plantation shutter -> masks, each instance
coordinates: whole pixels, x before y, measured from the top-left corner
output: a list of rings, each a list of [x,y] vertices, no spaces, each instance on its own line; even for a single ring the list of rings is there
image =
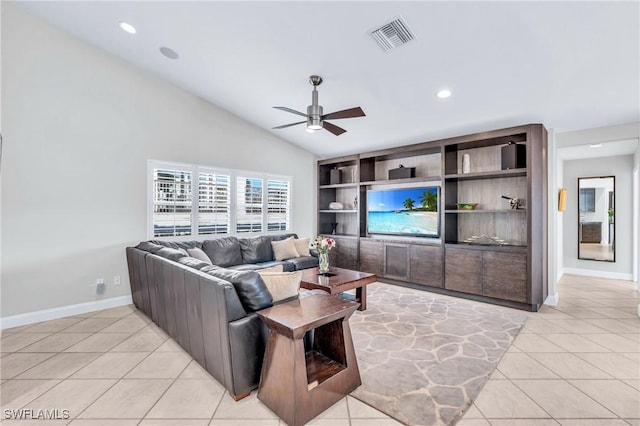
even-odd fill
[[[262,224],[263,216],[263,179],[257,178],[237,176],[236,181],[236,233],[262,232],[263,228]]]
[[[267,231],[285,231],[290,229],[290,184],[288,181],[267,179]]]
[[[158,168],[154,168],[153,173],[153,237],[191,235],[192,201],[192,173],[189,171]]]
[[[198,182],[198,235],[227,234],[230,232],[231,210],[231,199],[230,195],[231,183],[231,179],[229,175],[204,172],[200,172]]]

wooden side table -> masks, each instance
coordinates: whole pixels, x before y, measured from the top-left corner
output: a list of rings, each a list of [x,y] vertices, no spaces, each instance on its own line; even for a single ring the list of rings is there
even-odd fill
[[[290,426],[297,426],[305,424],[358,387],[361,382],[348,320],[360,304],[329,295],[316,294],[259,311],[258,314],[269,328],[269,334],[262,369],[258,394],[258,398]],[[315,330],[313,347],[306,353],[303,338],[308,330]]]

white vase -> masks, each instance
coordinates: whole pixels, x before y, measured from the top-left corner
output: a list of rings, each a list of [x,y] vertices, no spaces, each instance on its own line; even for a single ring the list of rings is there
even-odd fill
[[[329,271],[329,254],[327,253],[319,253],[319,272],[322,273],[328,273]]]
[[[470,173],[470,155],[468,154],[464,154],[462,160],[462,173],[465,174]]]

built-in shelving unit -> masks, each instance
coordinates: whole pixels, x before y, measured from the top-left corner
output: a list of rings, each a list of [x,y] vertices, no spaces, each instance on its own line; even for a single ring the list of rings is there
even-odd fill
[[[447,293],[533,310],[537,310],[547,296],[546,257],[546,129],[541,124],[532,124],[326,160],[318,161],[318,229],[321,234],[331,235],[332,224],[338,223],[334,236],[338,241],[338,248],[332,251],[332,264],[374,273],[393,282],[420,286]],[[440,238],[416,238],[367,234],[367,191],[372,189],[414,187],[422,185],[441,186],[440,213]],[[503,169],[502,148],[511,142],[525,147],[526,165]],[[400,179],[390,179],[389,170],[401,167],[414,168],[414,176]],[[485,236],[501,241],[502,245],[481,245],[467,242]],[[522,207],[514,210],[503,196],[520,199]],[[475,210],[457,209],[458,203],[478,203]],[[341,210],[329,209],[330,202],[339,202],[345,207]],[[470,162],[469,169],[463,167],[463,158]],[[341,179],[335,181],[337,169]]]

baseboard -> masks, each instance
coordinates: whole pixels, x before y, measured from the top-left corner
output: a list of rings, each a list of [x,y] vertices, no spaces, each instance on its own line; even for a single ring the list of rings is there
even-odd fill
[[[0,330],[10,328],[61,318],[106,309],[132,304],[132,295],[128,295],[96,301],[77,304],[20,314],[0,318]]]
[[[548,295],[547,299],[543,302],[544,305],[555,306],[557,305],[559,300],[558,293],[553,294],[555,295]]]
[[[563,272],[567,274],[587,276],[602,278],[614,279],[632,281],[632,274],[628,273],[622,273],[601,271],[585,269],[573,268],[568,268],[564,267]]]

